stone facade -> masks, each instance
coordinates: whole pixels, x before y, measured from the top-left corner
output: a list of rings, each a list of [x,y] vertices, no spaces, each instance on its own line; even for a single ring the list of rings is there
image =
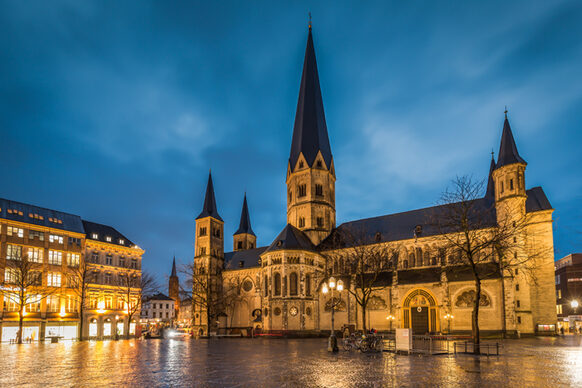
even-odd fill
[[[345,325],[390,330],[399,327],[411,327],[416,333],[471,332],[475,282],[467,266],[461,266],[447,246],[450,236],[422,230],[423,225],[430,226],[427,216],[436,207],[354,221],[336,227],[335,190],[336,173],[328,138],[310,29],[306,52],[290,156],[286,174],[287,194],[287,225],[269,247],[255,248],[256,237],[253,232],[253,245],[242,245],[250,235],[234,233],[234,252],[223,253],[222,220],[218,214],[211,179],[208,184],[203,211],[196,221],[195,268],[211,282],[217,309],[210,331],[221,329],[257,329],[269,331],[315,332],[330,329],[332,297],[336,301],[335,330]],[[540,186],[526,191],[525,178],[526,162],[519,156],[506,114],[498,161],[492,160],[486,196],[478,201],[494,215],[490,223],[478,228],[477,232],[486,235],[506,225],[525,222],[526,226],[511,236],[512,250],[504,253],[525,264],[503,269],[494,258],[483,264],[492,270],[482,281],[482,293],[480,301],[480,327],[482,331],[535,333],[556,323],[552,227],[552,208]],[[387,246],[398,258],[381,270],[381,280],[375,286],[364,318],[354,295],[361,292],[355,272],[342,271],[344,263],[330,260],[331,252],[325,243],[334,232],[349,224],[358,225],[374,238],[368,245]],[[331,275],[342,277],[347,289],[334,295],[321,293],[321,286]],[[240,230],[251,230],[245,196]],[[195,325],[201,333],[207,333],[202,312],[195,309]],[[215,229],[221,232],[218,236],[210,232]]]

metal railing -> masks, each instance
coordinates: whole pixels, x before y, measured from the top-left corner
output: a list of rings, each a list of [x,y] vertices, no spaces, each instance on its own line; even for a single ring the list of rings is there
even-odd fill
[[[495,343],[479,343],[479,353],[482,355],[490,356],[492,355],[499,356],[502,345],[497,342]],[[468,341],[462,342],[454,342],[453,348],[454,354],[461,353],[466,353],[473,354],[475,349],[475,344]]]

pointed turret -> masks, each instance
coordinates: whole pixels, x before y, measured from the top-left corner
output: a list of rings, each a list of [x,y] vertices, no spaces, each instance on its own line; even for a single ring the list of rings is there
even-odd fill
[[[234,233],[234,235],[243,234],[249,234],[255,236],[255,235],[252,229],[251,224],[248,208],[246,194],[246,192],[244,196],[243,204],[240,221],[238,230]]]
[[[211,172],[209,172],[208,182],[207,185],[204,203],[202,211],[196,219],[199,219],[207,217],[212,217],[218,220],[223,221],[219,214],[218,214],[215,197]]]
[[[245,192],[243,203],[239,227],[237,231],[233,234],[233,249],[236,251],[241,250],[252,249],[256,247],[256,236],[253,231],[251,225],[250,217],[248,209],[246,194]]]
[[[493,171],[495,170],[496,164],[494,158],[493,151],[492,153],[490,167],[489,175],[488,176],[488,180],[485,197],[487,199],[494,200],[495,198],[495,191],[493,175]]]
[[[527,164],[523,158],[519,155],[512,132],[507,116],[507,111],[505,111],[505,118],[502,135],[500,147],[498,155],[498,160],[496,165],[496,169],[511,164],[516,163],[520,163]]]
[[[318,153],[320,151],[327,168],[330,169],[332,158],[331,148],[329,142],[322,98],[319,81],[311,27],[309,27],[308,39],[306,48],[298,101],[294,126],[290,156],[289,160],[291,171],[293,171],[301,154],[303,155],[309,167],[312,167]]]

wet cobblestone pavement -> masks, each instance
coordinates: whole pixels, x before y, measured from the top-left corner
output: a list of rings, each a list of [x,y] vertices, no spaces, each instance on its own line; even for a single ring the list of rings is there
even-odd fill
[[[582,386],[582,337],[568,336],[564,338],[537,338],[504,341],[503,356],[477,358],[467,355],[411,356],[390,354],[364,354],[340,351],[337,355],[326,352],[326,341],[319,339],[255,339],[115,341],[49,344],[0,345],[0,354],[3,370],[0,376],[0,387],[49,386],[54,387],[124,386],[135,387],[176,387],[181,386],[228,387],[362,387],[455,386],[510,386],[515,387]]]

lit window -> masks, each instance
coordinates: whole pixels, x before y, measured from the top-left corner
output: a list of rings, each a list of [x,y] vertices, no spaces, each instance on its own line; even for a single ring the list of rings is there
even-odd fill
[[[67,253],[67,262],[68,266],[73,267],[78,267],[80,263],[80,255],[75,253]]]
[[[7,235],[10,236],[16,236],[20,238],[23,238],[24,236],[24,231],[23,229],[10,226],[8,226],[7,229]]]
[[[7,268],[5,271],[5,282],[8,283],[16,283],[19,278],[17,270],[13,268]]]
[[[49,242],[54,243],[52,242],[56,243],[63,244],[64,241],[63,236],[55,235],[51,235],[53,234],[49,235]]]
[[[110,236],[107,236],[106,239],[107,242],[111,242],[112,240]]]
[[[47,275],[47,286],[56,287],[60,287],[61,285],[61,274],[56,272],[49,272]]]
[[[112,265],[112,256],[111,254],[107,254],[106,256],[106,260],[105,264],[108,265]]]
[[[49,256],[48,260],[49,264],[57,265],[61,265],[62,263],[62,252],[59,251],[49,250]]]
[[[20,246],[8,244],[7,247],[6,259],[13,260],[20,260],[22,257],[22,246]]]
[[[29,247],[28,250],[28,260],[32,262],[38,263],[42,263],[43,261],[43,254],[44,250],[41,248],[37,248]]]
[[[98,234],[94,233],[92,235],[92,239],[98,239]]]
[[[119,242],[119,244],[124,245],[125,243],[126,242],[122,239],[120,239]]]

